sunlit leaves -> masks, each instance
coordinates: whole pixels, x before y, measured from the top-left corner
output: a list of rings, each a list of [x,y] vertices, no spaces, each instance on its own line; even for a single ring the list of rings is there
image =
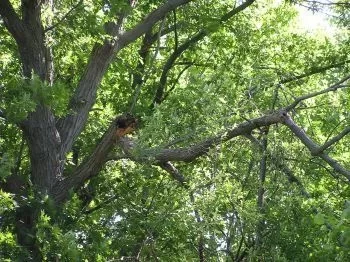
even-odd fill
[[[34,76],[31,80],[27,80],[19,78],[14,78],[10,81],[9,81],[5,87],[4,101],[8,119],[13,122],[19,122],[27,117],[28,113],[33,112],[38,104],[49,106],[58,117],[67,112],[66,111],[69,93],[66,86],[59,82],[57,82],[52,86],[49,85],[41,81],[38,77]]]

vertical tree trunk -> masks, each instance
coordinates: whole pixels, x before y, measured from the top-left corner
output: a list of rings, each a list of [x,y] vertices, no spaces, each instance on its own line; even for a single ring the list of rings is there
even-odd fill
[[[199,235],[198,244],[198,256],[199,262],[203,262],[205,261],[204,252],[204,240],[202,231]],[[202,220],[199,213],[197,209],[194,209],[194,212],[196,220],[199,226],[202,222]],[[192,204],[194,205],[195,203],[195,199],[193,193],[190,193],[190,199]]]
[[[260,161],[259,182],[258,197],[257,199],[258,213],[262,216],[264,215],[264,196],[265,190],[264,185],[266,177],[267,163],[267,137],[268,129],[264,129],[263,136],[261,142],[261,148],[262,156]],[[262,233],[264,229],[264,219],[265,218],[261,217],[258,222],[257,226],[256,235],[256,246],[259,250],[262,244]]]
[[[34,111],[28,115],[27,119],[21,122],[19,126],[22,130],[29,149],[29,155],[31,167],[30,174],[31,180],[35,194],[39,193],[38,196],[50,195],[50,191],[55,183],[61,176],[62,170],[59,157],[60,138],[55,125],[56,121],[54,115],[47,106],[39,103]],[[23,70],[23,76],[29,81],[34,75],[50,85],[53,85],[53,60],[51,50],[45,46],[45,35],[41,19],[41,9],[42,1],[34,0],[21,0],[21,11],[22,15],[20,19],[10,6],[6,6],[11,13],[11,18],[15,24],[7,25],[8,28],[13,35],[17,43]],[[15,226],[16,230],[18,243],[28,250],[29,256],[32,261],[41,261],[41,255],[36,236],[36,225],[39,212],[39,208],[31,204],[25,203],[17,209]],[[53,4],[52,0],[46,2],[46,4]],[[24,197],[28,197],[23,189]]]

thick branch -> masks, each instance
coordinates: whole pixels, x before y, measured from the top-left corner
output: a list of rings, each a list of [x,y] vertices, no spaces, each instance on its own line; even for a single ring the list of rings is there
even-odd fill
[[[0,14],[3,19],[5,25],[8,30],[15,39],[17,43],[20,42],[24,42],[25,30],[22,22],[13,8],[9,0],[1,0],[0,3]]]
[[[337,172],[345,176],[348,180],[350,183],[350,170],[345,169],[345,168],[327,154],[320,150],[320,146],[309,138],[305,132],[292,120],[290,116],[286,115],[284,124],[289,127],[289,128],[302,143],[307,147],[313,156],[317,156],[321,158],[331,166]]]
[[[87,180],[92,177],[96,175],[100,172],[104,165],[109,159],[109,154],[115,146],[117,140],[123,138],[120,136],[123,136],[134,128],[136,123],[136,119],[130,115],[123,115],[117,117],[111,124],[94,150],[86,160],[81,164],[77,168],[73,174],[67,177],[63,180],[56,183],[53,190],[52,195],[56,202],[60,202],[64,200],[67,196],[69,190],[77,187],[81,185]]]
[[[179,6],[190,2],[190,0],[170,0],[151,13],[133,29],[127,32],[123,33],[122,28],[123,19],[119,18],[118,24],[114,25],[108,24],[107,30],[115,38],[111,41],[106,41],[102,46],[97,44],[95,46],[77,89],[71,101],[70,106],[74,113],[69,115],[65,119],[59,120],[58,127],[62,140],[61,158],[64,159],[64,154],[69,151],[72,145],[82,130],[87,120],[89,112],[95,101],[98,87],[114,55],[120,51],[121,49],[135,40],[143,34],[149,31],[155,23],[162,19],[167,13],[175,9]]]
[[[229,140],[235,137],[242,135],[250,134],[252,130],[263,126],[267,126],[278,123],[282,123],[285,113],[284,111],[279,111],[259,118],[252,119],[248,121],[238,125],[228,130],[224,133],[207,139],[202,141],[195,145],[186,148],[166,149],[149,149],[145,150],[141,155],[133,156],[138,161],[147,161],[151,160],[158,161],[162,163],[169,161],[181,161],[190,162],[201,156],[206,154],[209,150],[209,149],[213,147]],[[125,138],[120,143],[125,153],[132,154],[132,150],[134,146],[132,141]]]

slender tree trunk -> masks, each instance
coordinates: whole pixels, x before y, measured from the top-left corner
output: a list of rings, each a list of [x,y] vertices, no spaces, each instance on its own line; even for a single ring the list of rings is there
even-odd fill
[[[265,221],[263,217],[264,213],[264,196],[265,190],[264,185],[266,177],[267,163],[267,137],[268,129],[266,128],[263,133],[263,136],[261,140],[261,148],[262,156],[260,161],[259,182],[258,196],[257,200],[258,212],[261,216],[261,217],[258,222],[257,226],[256,235],[256,246],[259,250],[262,244],[262,235],[264,228],[264,221]]]
[[[198,243],[198,256],[199,262],[203,262],[205,261],[204,252],[204,242],[203,233],[201,232],[199,236]],[[199,226],[202,222],[202,220],[199,213],[197,209],[194,209],[194,212],[196,220]],[[190,199],[192,204],[194,205],[195,203],[195,199],[193,194],[191,192],[190,194]]]

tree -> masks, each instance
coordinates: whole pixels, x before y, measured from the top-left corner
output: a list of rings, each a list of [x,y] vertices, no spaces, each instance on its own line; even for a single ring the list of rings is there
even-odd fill
[[[291,259],[293,252],[288,249],[293,244],[300,258],[314,254],[303,249],[306,242],[318,256],[345,258],[349,247],[348,206],[341,207],[346,198],[350,179],[348,143],[349,118],[347,36],[335,41],[305,35],[289,28],[296,14],[293,6],[248,0],[231,3],[182,0],[154,1],[147,3],[120,0],[102,1],[5,0],[0,2],[2,71],[0,108],[1,116],[1,184],[4,208],[0,218],[4,231],[2,244],[9,250],[1,256],[35,260],[86,259],[101,260],[128,257],[138,260],[162,260],[207,259],[218,257],[239,261],[248,256]],[[329,197],[327,208],[319,205],[325,198],[316,194],[330,194],[336,185],[342,198]],[[294,223],[280,222],[284,209],[279,202],[292,209],[287,214]],[[330,237],[311,242],[320,226]],[[141,122],[134,136],[126,135],[127,129],[134,129],[136,122]],[[330,243],[327,253],[316,245],[323,241]],[[278,231],[282,228],[296,233],[286,237]],[[289,192],[302,207],[296,210]],[[343,211],[343,216],[332,216],[332,210]],[[302,228],[314,218],[314,227]],[[295,217],[302,217],[303,223],[298,226]],[[294,238],[297,234],[305,237],[301,240]],[[16,240],[21,248],[14,248]],[[289,189],[291,183],[298,187]],[[287,240],[279,245],[284,236]]]

